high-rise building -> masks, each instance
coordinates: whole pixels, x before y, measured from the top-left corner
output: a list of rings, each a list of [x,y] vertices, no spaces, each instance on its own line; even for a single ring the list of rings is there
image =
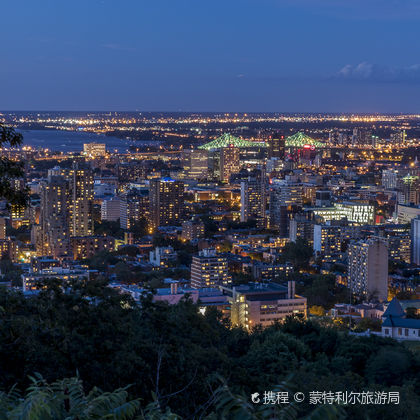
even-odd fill
[[[40,229],[38,233],[37,248],[37,255],[51,256],[56,259],[68,258],[70,254],[70,218],[69,207],[70,203],[69,196],[70,196],[69,183],[63,176],[49,176],[48,181],[42,184],[41,189],[40,222]]]
[[[93,234],[93,217],[92,213],[93,207],[94,189],[93,191],[94,181],[93,174],[89,169],[79,168],[76,163],[68,173],[70,193],[70,236],[88,236]]]
[[[315,253],[322,258],[322,262],[336,262],[341,256],[341,249],[342,243],[341,239],[342,235],[342,226],[338,223],[334,224],[314,225],[314,233],[313,246]]]
[[[208,174],[208,151],[199,149],[187,149],[182,152],[182,163],[186,178],[191,179],[203,179],[207,178]]]
[[[261,225],[264,225],[266,206],[266,177],[264,168],[259,168],[254,170],[246,180],[241,181],[241,221],[245,222],[252,218],[261,221]]]
[[[76,260],[85,259],[90,258],[99,252],[104,251],[113,251],[115,247],[114,248],[115,238],[108,236],[94,236],[75,236],[70,239],[73,257]]]
[[[327,207],[331,205],[331,191],[327,190],[320,190],[316,191],[315,203],[316,207]]]
[[[390,140],[393,145],[400,145],[405,143],[406,139],[406,134],[405,130],[401,130],[391,133]]]
[[[122,208],[124,207],[123,204],[125,204],[121,198],[116,196],[109,199],[103,201],[101,205],[101,220],[112,221],[116,221],[121,218]]]
[[[348,249],[348,285],[352,292],[368,301],[373,300],[386,301],[388,294],[388,250],[384,240],[377,238],[371,238],[367,240],[351,243]]]
[[[145,218],[148,223],[150,220],[150,214],[149,191],[145,190],[140,191],[132,190],[122,197],[123,199],[121,210],[120,220],[120,224],[123,229],[129,229],[132,223]]]
[[[414,206],[398,204],[397,207],[397,219],[398,223],[403,224],[411,223],[411,220],[419,216],[420,216],[420,206]]]
[[[164,178],[160,179],[155,179],[150,181],[150,213],[151,227],[153,230],[160,226],[175,224],[179,224],[181,222],[184,208],[184,185],[182,182],[169,178]]]
[[[228,147],[225,147],[220,150],[220,180],[224,182],[229,182],[230,176],[234,173],[238,172],[240,168],[240,155],[239,148],[232,146]]]
[[[228,285],[231,281],[231,280],[228,274],[228,265],[226,257],[217,254],[215,250],[211,249],[205,249],[200,252],[198,256],[193,256],[191,267],[191,286],[194,288],[213,287],[219,285]]]
[[[388,253],[391,260],[398,261],[402,261],[410,264],[410,257],[411,241],[409,229],[406,225],[384,225],[382,233],[383,238],[387,240]]]
[[[368,129],[364,128],[354,128],[353,130],[352,143],[354,145],[360,145],[362,146],[371,145],[375,146],[374,141],[375,143],[375,136],[372,135],[372,131]]]
[[[382,185],[385,189],[392,190],[397,188],[398,176],[398,170],[392,169],[384,169],[382,172]]]
[[[411,263],[413,264],[420,265],[420,215],[411,220]]]
[[[420,177],[416,174],[409,174],[402,178],[400,185],[399,202],[400,204],[419,205],[420,203]]]
[[[205,228],[204,224],[200,219],[196,218],[197,219],[192,219],[184,222],[182,225],[182,239],[190,241],[204,237],[205,232]]]
[[[89,157],[98,157],[105,156],[106,154],[106,145],[103,143],[89,143],[83,145],[84,154],[88,156]]]
[[[273,158],[284,159],[285,153],[285,137],[282,133],[277,133],[269,137],[268,142],[268,157],[269,159]]]
[[[313,246],[314,236],[314,221],[306,218],[304,214],[297,214],[289,221],[289,237],[290,241],[295,242],[299,239],[306,241],[309,245]]]
[[[290,220],[293,218],[293,214],[297,213],[301,208],[303,201],[303,189],[302,185],[291,180],[283,180],[281,181],[277,181],[271,185],[269,197],[269,206],[270,228],[278,230],[281,237],[288,237],[289,235]]]
[[[0,240],[2,240],[6,239],[6,220],[8,220],[4,217],[0,217]]]

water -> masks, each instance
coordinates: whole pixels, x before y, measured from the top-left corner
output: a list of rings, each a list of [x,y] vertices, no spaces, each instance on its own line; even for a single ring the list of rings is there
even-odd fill
[[[72,131],[56,130],[16,130],[23,134],[23,145],[27,145],[38,148],[48,149],[52,151],[73,152],[79,152],[83,151],[83,144],[91,142],[105,143],[108,150],[122,153],[126,152],[130,145],[141,146],[155,145],[159,142],[147,141],[132,141],[115,137],[92,133]]]

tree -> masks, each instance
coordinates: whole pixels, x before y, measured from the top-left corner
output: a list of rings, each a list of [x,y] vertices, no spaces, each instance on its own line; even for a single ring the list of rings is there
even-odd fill
[[[94,231],[96,235],[107,235],[112,236],[118,239],[123,239],[124,235],[124,231],[120,226],[120,222],[119,220],[115,221],[112,221],[104,220],[100,222],[95,222]]]
[[[22,206],[26,206],[28,201],[29,195],[28,188],[20,189],[15,188],[12,181],[15,179],[21,178],[24,174],[24,166],[22,162],[16,162],[11,160],[4,156],[1,156],[0,161],[0,197],[6,200],[11,204]],[[8,146],[12,147],[16,147],[21,145],[23,141],[23,137],[21,133],[16,133],[13,128],[0,124],[0,147]]]
[[[417,312],[417,308],[415,307],[407,307],[406,310],[406,318],[416,319],[420,319],[420,315]]]
[[[321,316],[325,316],[326,312],[324,308],[321,306],[320,306],[315,305],[310,307],[310,314],[312,315]]]
[[[114,271],[116,275],[118,280],[124,283],[128,283],[133,277],[132,273],[127,265],[127,264],[122,261],[119,261],[115,266]]]
[[[117,420],[134,419],[135,414],[140,410],[140,399],[128,400],[128,394],[127,387],[118,389],[112,392],[104,392],[94,387],[86,396],[82,381],[78,378],[74,378],[59,380],[49,384],[39,375],[31,377],[31,384],[27,389],[26,393],[23,397],[14,387],[9,393],[0,392],[0,412],[1,418],[10,419],[18,418],[36,420],[71,419],[90,420],[107,418]]]
[[[133,233],[133,234],[136,239],[140,239],[148,234],[148,223],[146,218],[143,217],[136,221],[131,219],[130,225],[129,232]]]
[[[313,255],[313,251],[312,247],[307,244],[303,239],[299,239],[294,242],[288,242],[284,247],[281,254],[280,258],[282,262],[291,262],[296,270],[308,268],[310,259]]]

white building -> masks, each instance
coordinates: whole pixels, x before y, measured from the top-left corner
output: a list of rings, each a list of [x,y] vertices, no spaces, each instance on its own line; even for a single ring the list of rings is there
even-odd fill
[[[198,256],[193,256],[191,267],[191,286],[194,288],[213,287],[219,285],[225,285],[230,284],[231,280],[228,274],[228,266],[227,259],[220,255],[218,255],[214,249],[206,249],[201,251]]]
[[[386,301],[388,293],[388,250],[384,241],[377,238],[372,238],[367,240],[351,243],[348,249],[348,284],[352,292],[362,297],[368,301],[373,300]]]
[[[123,204],[121,199],[118,197],[112,197],[111,199],[105,200],[102,202],[101,209],[101,220],[113,221],[117,221],[121,216],[121,208]]]

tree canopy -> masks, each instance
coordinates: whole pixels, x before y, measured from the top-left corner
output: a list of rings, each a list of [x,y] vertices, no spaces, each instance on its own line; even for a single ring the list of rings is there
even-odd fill
[[[58,282],[46,283],[38,294],[25,297],[22,293],[0,289],[0,389],[9,390],[15,383],[20,390],[32,384],[27,376],[38,372],[49,383],[78,375],[88,393],[95,386],[107,393],[131,385],[128,389],[127,402],[140,397],[143,408],[155,401],[164,412],[168,406],[177,415],[187,418],[195,418],[209,414],[209,400],[220,386],[219,378],[223,378],[236,404],[249,403],[249,396],[253,393],[272,389],[292,375],[293,387],[306,394],[315,390],[343,391],[378,390],[398,390],[402,401],[410,401],[405,405],[387,406],[386,414],[376,406],[352,406],[345,409],[348,418],[363,418],[378,419],[406,417],[414,418],[420,407],[419,394],[420,362],[419,355],[394,340],[377,337],[354,337],[330,327],[323,327],[315,321],[293,318],[265,329],[257,328],[249,332],[228,326],[217,311],[209,308],[203,316],[199,311],[199,306],[186,299],[175,305],[152,301],[151,295],[145,296],[139,305],[128,295],[121,294],[107,286],[104,280],[99,279],[73,284],[71,293],[65,292]],[[300,416],[310,414],[314,407],[303,402],[300,406]],[[251,415],[237,418],[259,418],[251,411]],[[391,362],[395,355],[396,369]]]

